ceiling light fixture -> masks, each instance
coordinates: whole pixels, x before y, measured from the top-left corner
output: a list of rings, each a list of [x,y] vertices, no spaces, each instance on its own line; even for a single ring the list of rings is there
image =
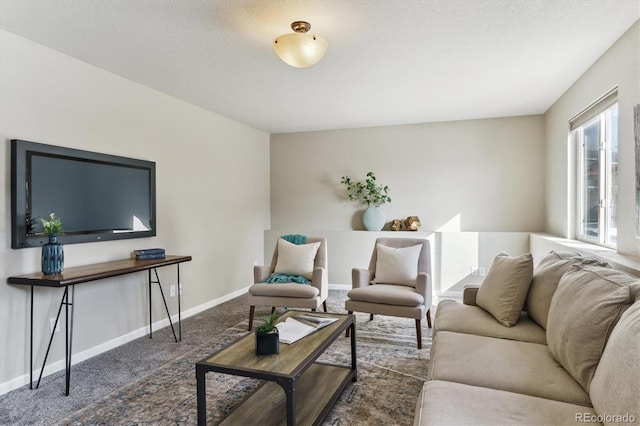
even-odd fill
[[[328,49],[328,45],[327,41],[317,35],[307,34],[311,27],[310,23],[303,21],[296,21],[291,24],[291,28],[295,32],[278,36],[274,42],[274,49],[281,60],[293,67],[302,68],[311,67],[320,61],[325,55]]]

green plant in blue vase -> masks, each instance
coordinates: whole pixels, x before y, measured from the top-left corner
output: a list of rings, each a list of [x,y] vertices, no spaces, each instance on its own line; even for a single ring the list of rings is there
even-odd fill
[[[391,202],[391,198],[388,194],[390,190],[389,186],[385,185],[377,184],[375,173],[371,172],[367,173],[364,181],[352,181],[349,176],[342,176],[341,183],[346,187],[348,198],[352,201],[360,202],[368,207],[364,212],[363,217],[363,223],[365,228],[370,231],[379,231],[385,226],[385,217],[384,213],[380,207],[383,204]]]
[[[43,274],[47,275],[52,274],[58,274],[62,272],[64,268],[64,254],[63,245],[57,242],[57,237],[63,234],[63,229],[61,219],[55,216],[55,212],[49,215],[49,220],[41,219],[44,235],[48,237],[48,242],[42,246],[41,265]]]
[[[43,225],[43,229],[44,235],[49,236],[54,236],[63,235],[63,229],[61,219],[55,216],[55,213],[50,213],[49,218],[51,220],[40,219]]]

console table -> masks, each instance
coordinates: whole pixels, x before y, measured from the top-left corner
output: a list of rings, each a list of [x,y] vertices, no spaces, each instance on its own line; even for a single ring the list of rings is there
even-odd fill
[[[73,328],[74,296],[75,285],[112,277],[143,271],[148,271],[149,301],[149,337],[152,338],[152,284],[157,283],[160,291],[176,343],[181,340],[180,274],[180,263],[191,261],[191,256],[172,256],[161,259],[143,260],[127,259],[107,262],[65,269],[61,274],[49,275],[38,273],[10,277],[6,280],[9,284],[22,285],[27,285],[31,287],[30,304],[30,389],[33,389],[33,323],[34,301],[34,287],[57,287],[64,288],[63,294],[37,383],[35,388],[39,386],[52,342],[60,317],[63,305],[65,309],[65,360],[66,384],[65,395],[69,396]],[[177,266],[178,298],[178,336],[176,334],[157,272],[156,268],[175,264]],[[71,300],[69,300],[69,287],[71,287]],[[155,280],[152,279],[152,269],[155,274]]]

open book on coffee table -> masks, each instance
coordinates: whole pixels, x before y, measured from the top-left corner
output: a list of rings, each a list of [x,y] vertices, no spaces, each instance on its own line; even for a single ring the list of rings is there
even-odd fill
[[[287,318],[284,322],[282,322],[277,324],[279,335],[279,341],[286,344],[291,344],[312,333],[338,320],[338,318],[334,317],[324,316],[320,314],[312,313],[300,313]]]

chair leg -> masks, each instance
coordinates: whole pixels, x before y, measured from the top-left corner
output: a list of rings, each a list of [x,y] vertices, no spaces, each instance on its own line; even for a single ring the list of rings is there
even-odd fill
[[[248,331],[251,331],[254,317],[255,310],[255,306],[250,306],[249,323],[248,327]]]
[[[370,320],[371,322],[374,318],[374,315],[372,314],[370,314]]]
[[[418,349],[422,349],[422,345],[421,326],[421,322],[420,318],[415,320],[416,324],[417,344]]]
[[[323,306],[325,314],[327,312],[328,312],[326,300],[324,301],[323,302]]]
[[[345,337],[349,337],[350,335],[350,328],[349,326],[346,330]],[[353,311],[348,311],[349,316],[350,315],[353,314]]]
[[[432,321],[431,316],[430,309],[428,309],[426,315],[428,328],[432,328]]]

